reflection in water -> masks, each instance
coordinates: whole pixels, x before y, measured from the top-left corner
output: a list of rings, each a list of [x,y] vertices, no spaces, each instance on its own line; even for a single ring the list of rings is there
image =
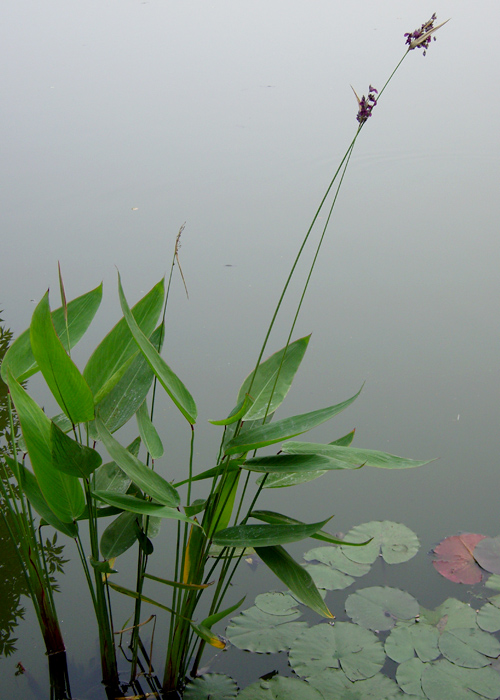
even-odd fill
[[[55,700],[64,700],[71,697],[64,645],[52,599],[52,591],[58,590],[54,574],[63,571],[64,560],[62,555],[63,547],[57,544],[57,534],[43,544],[40,533],[31,517],[31,513],[23,503],[19,489],[9,464],[12,454],[9,447],[17,443],[19,436],[19,427],[16,416],[9,411],[9,399],[7,387],[0,378],[0,596],[0,655],[8,656],[16,650],[13,631],[25,611],[19,604],[21,594],[30,595],[36,611],[48,656],[51,696]],[[0,364],[12,340],[12,332],[4,326],[0,318]],[[19,663],[15,674],[28,674]],[[34,679],[28,678],[28,684],[32,687]]]

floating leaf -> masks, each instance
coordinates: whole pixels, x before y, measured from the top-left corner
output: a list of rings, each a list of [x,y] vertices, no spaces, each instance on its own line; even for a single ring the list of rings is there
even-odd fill
[[[446,629],[463,628],[467,627],[474,628],[477,626],[476,617],[476,611],[469,605],[454,598],[449,598],[433,611],[420,607],[420,618],[428,623],[437,627],[441,633]]]
[[[255,599],[255,606],[265,613],[276,615],[289,615],[297,610],[297,600],[288,594],[283,592],[267,592],[269,593],[259,594]]]
[[[500,696],[500,675],[490,667],[475,669],[463,668],[446,660],[439,660],[430,664],[425,664],[422,673],[421,685],[426,697],[430,700],[446,700],[450,697],[454,700],[478,700],[478,697],[494,700]]]
[[[304,632],[293,642],[289,655],[289,660],[292,667],[297,674],[308,678],[316,676],[329,668],[341,668],[349,680],[354,681],[368,678],[376,674],[382,667],[385,661],[385,656],[382,645],[375,635],[367,630],[348,622],[338,622],[333,626],[326,624],[319,624],[308,629]]]
[[[232,700],[237,697],[238,691],[238,687],[233,679],[223,674],[204,674],[188,682],[183,696],[184,700]]]
[[[365,575],[370,571],[371,565],[368,563],[363,563],[355,562],[345,556],[343,548],[339,547],[326,547],[315,547],[304,554],[304,559],[310,562],[317,561],[332,568],[351,576],[358,577]]]
[[[370,678],[353,682],[349,680],[341,670],[326,669],[326,670],[314,677],[309,679],[310,684],[321,692],[323,698],[330,700],[336,699],[343,700],[394,700],[399,699],[403,700],[403,695],[394,681],[386,676],[379,673]]]
[[[469,533],[462,533],[461,535],[453,536],[446,538],[439,543],[433,551],[438,558],[432,562],[433,565],[440,574],[452,581],[459,583],[473,584],[482,581],[482,573],[473,555],[476,545],[485,537],[484,535]]]
[[[348,596],[345,606],[347,614],[358,624],[369,629],[378,631],[392,629],[397,620],[407,620],[414,619],[419,613],[419,602],[408,593],[395,588],[385,587],[370,587],[358,591]]]
[[[245,688],[238,696],[238,700],[282,700],[285,698],[288,700],[323,700],[323,696],[315,689],[305,682],[295,678],[277,676],[269,680],[261,680]]]
[[[426,696],[422,689],[421,682],[422,673],[426,665],[419,658],[413,658],[400,664],[396,671],[396,679],[399,686],[406,694],[412,696],[425,698]]]
[[[419,540],[413,531],[401,524],[390,521],[372,521],[355,527],[346,534],[345,539],[351,542],[364,542],[372,538],[371,542],[362,547],[342,547],[344,554],[353,561],[361,563],[373,563],[380,554],[387,563],[391,564],[404,562],[416,555],[420,545]]]
[[[480,668],[489,665],[493,658],[500,656],[500,642],[491,635],[479,629],[467,628],[456,628],[449,630],[445,630],[439,639],[439,647],[442,654],[451,662],[467,668]]]
[[[226,630],[226,635],[230,642],[237,648],[259,653],[274,653],[288,649],[297,636],[308,627],[307,623],[294,621],[302,615],[297,609],[293,610],[287,615],[273,615],[265,612],[254,606],[232,619]]]
[[[398,622],[385,642],[385,649],[387,656],[398,663],[402,663],[413,658],[416,654],[421,661],[426,662],[436,659],[440,654],[438,646],[439,632],[436,627],[429,625],[422,621],[417,624],[413,624]]]
[[[310,574],[316,585],[319,589],[330,590],[341,590],[346,588],[354,582],[354,578],[340,571],[331,568],[323,564],[309,564],[304,566],[305,570]]]
[[[489,602],[482,606],[477,613],[477,623],[480,628],[488,632],[495,632],[500,631],[500,610],[498,606],[492,602]]]
[[[475,560],[482,568],[491,573],[499,575],[500,573],[500,535],[494,538],[490,537],[486,537],[480,540],[476,545],[473,552]]]

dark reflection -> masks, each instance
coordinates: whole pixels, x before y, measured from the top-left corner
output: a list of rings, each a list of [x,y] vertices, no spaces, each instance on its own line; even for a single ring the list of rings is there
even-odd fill
[[[51,700],[66,700],[71,698],[65,650],[55,611],[51,604],[51,595],[47,595],[47,585],[55,592],[58,588],[54,573],[63,571],[63,565],[68,561],[63,558],[63,547],[57,544],[57,533],[40,544],[34,539],[32,544],[20,543],[21,533],[26,532],[21,525],[30,516],[26,509],[23,514],[18,486],[9,467],[10,447],[20,436],[20,430],[15,414],[10,415],[7,386],[0,377],[0,655],[8,656],[16,651],[14,630],[24,614],[24,609],[20,604],[20,595],[30,595],[36,610],[48,655]],[[0,365],[12,341],[12,332],[6,328],[0,317]],[[37,684],[20,662],[15,674],[26,674],[30,686]],[[35,546],[41,554],[41,559],[33,555]],[[45,574],[40,568],[40,561],[45,561]],[[37,529],[32,523],[34,537]]]

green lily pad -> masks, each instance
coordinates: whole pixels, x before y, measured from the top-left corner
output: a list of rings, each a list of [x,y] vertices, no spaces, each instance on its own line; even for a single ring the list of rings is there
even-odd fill
[[[275,615],[264,612],[257,607],[253,606],[236,617],[232,619],[226,630],[226,635],[230,642],[238,648],[258,653],[274,653],[287,650],[298,635],[308,627],[307,622],[294,622],[302,614],[297,610],[291,610],[290,614]]]
[[[310,679],[309,681],[312,686],[320,691],[325,700],[387,700],[406,699],[406,696],[400,690],[395,682],[383,674],[379,673],[367,679],[353,682],[349,680],[341,670],[326,669],[326,670]]]
[[[449,598],[433,611],[420,607],[420,618],[429,624],[436,626],[440,633],[446,630],[457,628],[464,628],[466,627],[473,628],[477,627],[476,612],[471,606],[454,598]]]
[[[256,607],[264,613],[280,616],[284,615],[288,616],[297,612],[298,601],[289,594],[282,592],[269,592],[263,594],[257,595],[254,602]]]
[[[223,674],[205,674],[188,683],[183,696],[184,700],[213,700],[215,697],[218,700],[232,700],[238,696],[238,687],[233,679]]]
[[[238,697],[238,700],[282,700],[286,697],[286,700],[325,700],[319,691],[313,688],[306,682],[299,679],[277,676],[269,680],[261,680],[249,686],[242,691]],[[214,695],[214,700],[219,700],[219,697]]]
[[[439,632],[436,627],[429,625],[424,622],[414,623],[416,624],[398,622],[385,642],[385,651],[387,656],[398,663],[402,663],[411,659],[416,655],[422,662],[428,662],[437,658],[441,653],[438,647]]]
[[[490,667],[486,667],[477,669],[463,668],[445,660],[440,660],[431,664],[425,664],[422,673],[421,679],[422,688],[428,700],[478,700],[478,698],[486,698],[494,700],[500,696],[500,675]]]
[[[339,622],[332,625],[323,623],[309,628],[297,637],[292,644],[289,654],[290,665],[298,675],[310,678],[316,676],[329,668],[341,668],[349,680],[354,681],[368,678],[376,674],[383,667],[385,656],[381,642],[371,632],[351,623],[345,622]]]
[[[347,613],[352,620],[363,627],[378,631],[392,629],[398,620],[408,620],[413,619],[419,614],[419,605],[415,598],[409,594],[398,589],[386,587],[370,587],[358,591],[348,596],[345,607]]]
[[[488,633],[476,628],[456,628],[449,630],[445,630],[439,638],[439,647],[441,652],[447,659],[453,663],[463,667],[475,669],[489,665],[493,658],[500,656],[500,642],[494,637]]]
[[[426,697],[421,684],[421,679],[423,671],[427,664],[425,664],[419,659],[415,657],[400,664],[396,671],[396,679],[399,686],[404,692],[408,696],[425,698]]]
[[[304,568],[306,569],[313,579],[314,582],[319,589],[332,590],[341,590],[347,588],[354,582],[354,578],[340,571],[331,568],[323,564],[307,564]]]
[[[420,546],[419,540],[413,531],[401,524],[390,521],[372,521],[355,527],[346,534],[345,539],[351,542],[364,542],[372,538],[371,542],[361,547],[350,547],[343,544],[342,549],[346,557],[356,562],[363,563],[373,563],[380,554],[387,563],[391,564],[405,562],[414,557]]]
[[[304,559],[309,562],[317,561],[350,576],[359,577],[368,573],[371,568],[371,564],[367,563],[360,563],[348,558],[341,547],[335,546],[322,546],[313,548],[304,554]]]
[[[478,626],[483,630],[489,632],[495,632],[500,631],[500,608],[492,602],[488,602],[479,609],[476,617]]]

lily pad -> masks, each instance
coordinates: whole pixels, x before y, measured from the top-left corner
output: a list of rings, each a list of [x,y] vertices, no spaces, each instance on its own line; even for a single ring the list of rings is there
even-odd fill
[[[421,661],[426,662],[432,661],[440,656],[440,651],[438,646],[439,634],[437,628],[423,622],[412,624],[398,622],[385,642],[385,651],[387,656],[398,663],[402,663],[411,659],[416,655]]]
[[[269,680],[261,680],[249,686],[242,691],[238,697],[238,700],[282,700],[286,697],[286,700],[325,700],[320,692],[312,687],[304,681],[294,678],[277,676]],[[219,697],[214,695],[214,700],[219,700]]]
[[[340,571],[331,568],[323,564],[309,564],[304,567],[312,577],[316,585],[319,589],[332,590],[341,590],[347,588],[353,583],[355,579]]]
[[[312,686],[320,691],[325,700],[339,699],[340,700],[393,700],[406,698],[400,690],[395,682],[386,676],[379,673],[370,678],[353,682],[349,680],[341,670],[326,669],[326,670],[310,679],[309,681]]]
[[[259,594],[255,599],[255,606],[263,612],[266,613],[279,616],[284,615],[288,616],[297,612],[297,600],[289,594],[282,592],[267,592],[269,593]]]
[[[475,558],[475,549],[477,545],[486,536],[472,533],[462,533],[461,535],[453,536],[446,538],[436,546],[433,551],[437,558],[432,564],[440,574],[452,581],[459,583],[472,584],[482,581],[482,572]]]
[[[355,527],[346,534],[345,539],[352,542],[363,542],[372,539],[369,543],[361,547],[350,547],[343,544],[342,549],[346,557],[356,562],[363,563],[373,563],[380,554],[388,564],[401,563],[407,561],[416,555],[420,545],[419,541],[415,533],[404,525],[390,521],[372,521]]]
[[[398,620],[408,620],[413,619],[419,614],[419,605],[416,599],[408,593],[395,588],[383,587],[370,587],[358,591],[348,596],[345,607],[347,613],[355,623],[367,628],[378,631],[392,629]]]
[[[449,598],[433,611],[420,607],[420,615],[421,619],[428,623],[435,626],[441,634],[445,630],[468,627],[473,628],[477,627],[476,612],[471,606],[454,598]]]
[[[396,679],[399,686],[407,696],[426,698],[425,694],[422,688],[421,681],[422,674],[427,664],[424,664],[419,658],[413,658],[400,664],[396,671]]]
[[[309,679],[321,673],[329,668],[334,669],[341,668],[349,680],[354,681],[368,678],[376,674],[383,666],[385,659],[385,654],[381,643],[374,634],[356,625],[346,622],[338,622],[333,626],[329,624],[320,624],[307,629],[295,639],[291,646],[289,657],[290,664],[296,673]]]
[[[298,635],[308,627],[307,623],[294,621],[302,614],[297,610],[293,610],[287,615],[273,615],[265,612],[254,606],[232,619],[226,630],[226,635],[230,642],[238,648],[258,653],[274,653],[287,650]]]
[[[488,537],[483,538],[476,545],[474,552],[474,557],[480,566],[488,572],[499,575],[500,573],[500,536],[494,537],[496,538]]]
[[[467,628],[456,628],[449,630],[445,630],[439,638],[439,647],[441,652],[449,661],[460,666],[473,669],[484,667],[490,664],[492,660],[500,655],[500,642],[490,634],[479,629]]]
[[[500,631],[500,611],[499,607],[491,602],[488,602],[480,608],[477,614],[477,623],[480,628],[488,632],[496,632]]]
[[[431,664],[425,664],[422,673],[422,688],[428,700],[478,700],[478,698],[486,698],[494,700],[500,696],[500,675],[490,667],[486,667],[478,669],[463,668],[445,660],[440,660]]]
[[[232,700],[238,696],[238,687],[233,679],[223,674],[205,674],[188,683],[183,696],[184,700],[213,700],[215,697],[218,700]]]
[[[370,563],[362,563],[356,562],[346,556],[342,548],[337,546],[324,546],[313,548],[304,554],[304,559],[309,562],[317,561],[350,576],[359,577],[365,575],[370,571],[371,567]]]

